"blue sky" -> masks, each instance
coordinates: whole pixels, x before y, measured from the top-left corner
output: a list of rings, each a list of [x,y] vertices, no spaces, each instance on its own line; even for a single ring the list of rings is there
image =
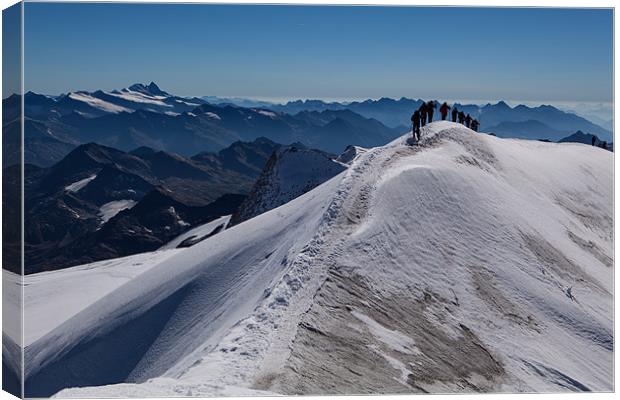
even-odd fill
[[[3,10],[2,19],[3,17],[2,32],[3,41],[2,52],[2,66],[3,72],[2,76],[3,98],[13,93],[18,93],[21,89],[21,58],[20,45],[21,23],[21,5],[18,3]]]
[[[75,90],[116,89],[134,83],[155,81],[165,90],[181,95],[237,96],[269,99],[312,98],[350,99],[405,96],[457,99],[608,102],[612,100],[612,11],[600,9],[549,9],[377,7],[259,6],[164,4],[101,4],[25,3],[25,90],[54,94]]]

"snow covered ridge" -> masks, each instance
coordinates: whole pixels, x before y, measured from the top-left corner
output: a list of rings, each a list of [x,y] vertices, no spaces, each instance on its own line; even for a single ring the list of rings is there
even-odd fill
[[[58,397],[197,396],[269,393],[290,394],[453,392],[488,391],[613,391],[613,198],[613,154],[591,146],[502,139],[473,132],[456,123],[436,122],[423,129],[420,146],[407,146],[405,136],[389,144],[356,154],[349,168],[296,199],[171,255],[82,308],[71,317],[49,314],[50,322],[26,348],[26,395],[33,396],[54,394]],[[95,277],[86,273],[58,292],[26,292],[27,296],[45,296],[59,306]],[[26,306],[25,325],[36,316]],[[70,269],[53,273],[60,279]],[[45,279],[40,273],[25,279]]]

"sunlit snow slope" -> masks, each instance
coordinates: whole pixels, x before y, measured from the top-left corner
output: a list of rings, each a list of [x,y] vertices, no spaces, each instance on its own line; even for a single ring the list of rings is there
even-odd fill
[[[229,229],[167,258],[68,318],[64,318],[26,348],[27,395],[51,394],[65,388],[58,397],[219,395],[270,392],[291,394],[498,391],[613,391],[613,236],[612,153],[587,145],[499,139],[447,122],[436,122],[423,129],[420,146],[406,146],[406,136],[390,144],[358,153],[348,170],[293,201]]]

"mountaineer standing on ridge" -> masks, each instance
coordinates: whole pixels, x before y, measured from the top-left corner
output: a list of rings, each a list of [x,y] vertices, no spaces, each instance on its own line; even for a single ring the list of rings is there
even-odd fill
[[[412,124],[412,128],[413,140],[418,141],[420,137],[420,112],[419,110],[415,110],[411,118]]]
[[[458,122],[462,124],[463,124],[465,119],[465,115],[463,111],[459,111],[458,116]]]
[[[455,105],[452,109],[452,122],[457,122],[458,110]]]
[[[444,102],[440,108],[439,110],[441,115],[441,119],[444,120],[446,120],[450,108],[447,103],[448,102]]]
[[[468,113],[465,118],[465,126],[469,129],[471,124],[472,118]]]
[[[436,102],[432,100],[428,102],[426,108],[427,106],[428,119],[428,123],[431,123],[433,119],[434,109],[437,108]]]
[[[421,106],[420,106],[418,110],[420,113],[421,122],[421,126],[424,127],[426,124],[428,108],[427,107],[427,103],[425,102],[423,102]]]
[[[474,119],[472,119],[471,124],[471,129],[476,132],[477,132],[479,127],[479,123],[478,120]]]

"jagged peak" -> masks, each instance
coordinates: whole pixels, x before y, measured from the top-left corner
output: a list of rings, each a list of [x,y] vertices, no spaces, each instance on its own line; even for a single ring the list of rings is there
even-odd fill
[[[155,96],[170,96],[170,94],[160,89],[160,88],[155,82],[151,81],[148,85],[141,83],[137,83],[133,84],[126,89],[128,91],[132,91]]]

